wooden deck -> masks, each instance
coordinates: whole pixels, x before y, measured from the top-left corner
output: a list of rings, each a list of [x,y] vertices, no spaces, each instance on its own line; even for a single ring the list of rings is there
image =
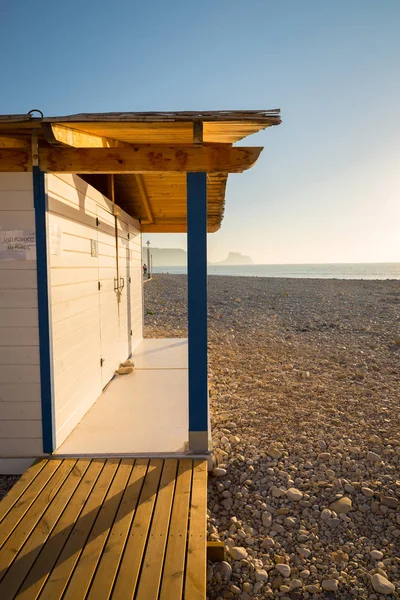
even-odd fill
[[[0,599],[80,600],[127,599],[148,600],[206,600],[206,506],[207,464],[206,460],[176,459],[109,459],[71,458],[38,461],[26,472],[0,504]]]

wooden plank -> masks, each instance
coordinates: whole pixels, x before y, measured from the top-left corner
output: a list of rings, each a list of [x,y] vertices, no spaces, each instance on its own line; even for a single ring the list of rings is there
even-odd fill
[[[89,600],[108,600],[110,597],[127,538],[134,518],[139,497],[146,474],[149,461],[148,459],[137,459],[133,469],[117,514],[94,578],[88,597]]]
[[[179,466],[169,532],[168,536],[163,575],[160,596],[160,600],[169,600],[173,598],[181,598],[183,589],[186,555],[187,534],[193,463],[191,459],[184,459],[179,461]]]
[[[3,600],[12,600],[15,596],[41,549],[65,508],[87,469],[90,463],[90,459],[79,459],[67,477],[58,493],[27,539],[18,555],[9,568],[5,576],[0,585],[0,598]]]
[[[0,504],[0,523],[9,511],[16,503],[25,492],[40,472],[46,465],[48,461],[46,459],[42,459],[36,461],[21,477],[2,500]]]
[[[190,509],[190,518],[185,585],[185,596],[191,600],[205,600],[206,596],[206,536],[207,498],[207,461],[198,459],[194,461],[191,504]]]
[[[63,600],[74,600],[87,597],[86,596],[109,533],[125,490],[126,485],[131,473],[134,461],[133,459],[123,459],[120,464],[107,494],[104,500],[91,532],[79,559],[68,585],[66,592],[64,593]]]
[[[139,581],[137,595],[142,600],[152,600],[158,596],[163,568],[164,557],[175,485],[177,471],[178,461],[173,459],[165,460],[153,518]]]
[[[87,499],[93,488],[105,463],[105,459],[94,459],[82,478],[76,491],[68,503],[56,526],[42,548],[40,554],[18,593],[17,598],[20,600],[36,600],[40,593],[56,562],[64,546],[67,541],[75,523],[78,519]]]
[[[4,577],[8,568],[25,542],[25,541],[35,527],[40,519],[47,509],[76,463],[76,459],[63,460],[60,466],[40,493],[35,499],[31,507],[17,525],[12,527],[12,532],[6,531],[4,536],[3,541],[0,557],[1,570],[0,575],[0,581]],[[11,519],[14,515],[14,510],[9,513]],[[52,461],[49,462],[45,469],[48,469]],[[2,525],[6,524],[7,518],[3,521]]]
[[[80,173],[84,174],[97,173],[113,174],[124,173],[171,172],[241,172],[253,166],[263,149],[259,147],[213,147],[136,145],[131,148],[39,148],[39,163],[41,170],[50,173]],[[0,149],[0,171],[10,171],[15,172],[31,170],[31,163],[30,154],[21,150]]]
[[[106,463],[72,531],[61,553],[58,558],[57,562],[43,588],[40,598],[42,600],[56,600],[62,597],[69,580],[78,561],[90,532],[100,510],[103,500],[107,493],[119,464],[119,459],[108,459]]]
[[[12,512],[7,514],[0,524],[0,547],[4,544],[9,535],[18,524],[30,507],[62,462],[61,460],[51,460],[46,463],[46,468],[42,468],[32,482],[27,488],[25,492],[21,494],[17,502],[14,504]]]
[[[112,595],[113,600],[119,600],[125,598],[133,598],[139,577],[140,569],[141,564],[154,507],[163,464],[163,460],[159,459],[152,459],[149,466],[139,500],[139,504],[135,516],[126,544],[118,575]]]

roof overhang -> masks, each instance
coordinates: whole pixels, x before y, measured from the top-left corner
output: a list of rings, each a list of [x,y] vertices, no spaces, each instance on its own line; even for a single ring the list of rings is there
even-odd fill
[[[254,165],[262,151],[260,147],[233,147],[234,143],[251,134],[281,122],[278,110],[266,111],[231,111],[81,114],[59,117],[36,117],[29,115],[0,115],[0,171],[29,171],[35,163],[44,171],[50,173],[77,173],[103,193],[109,196],[128,213],[141,221],[143,232],[186,232],[186,173],[204,171],[208,174],[207,198],[208,206],[208,232],[219,230],[223,216],[226,184],[228,173],[240,173]]]

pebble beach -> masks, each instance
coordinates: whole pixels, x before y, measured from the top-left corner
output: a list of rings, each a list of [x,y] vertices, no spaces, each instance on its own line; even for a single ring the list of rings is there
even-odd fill
[[[208,505],[208,537],[225,543],[226,561],[208,564],[208,600],[233,599],[363,599],[400,598],[400,281],[294,279],[210,276],[209,281],[209,348],[210,394],[214,468],[209,478]],[[157,275],[144,285],[146,337],[186,337],[186,277],[182,275]]]

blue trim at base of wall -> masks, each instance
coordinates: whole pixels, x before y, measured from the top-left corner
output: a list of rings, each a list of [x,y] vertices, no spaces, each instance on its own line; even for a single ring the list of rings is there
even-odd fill
[[[52,367],[50,333],[50,320],[48,274],[47,240],[46,211],[45,174],[37,167],[33,167],[33,185],[35,216],[36,238],[38,307],[40,366],[41,393],[43,453],[51,453],[55,450],[54,443],[52,390]]]
[[[188,348],[189,370],[189,432],[208,431],[208,372],[207,349],[207,173],[200,172],[198,173],[187,173],[187,222],[188,298]]]

